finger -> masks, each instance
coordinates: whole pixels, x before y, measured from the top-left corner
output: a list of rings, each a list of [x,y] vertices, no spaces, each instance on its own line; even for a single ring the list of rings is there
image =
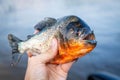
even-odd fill
[[[40,31],[36,29],[33,34],[36,34],[40,32]]]
[[[46,63],[50,61],[52,59],[57,55],[58,48],[57,44],[57,40],[55,39],[53,39],[51,43],[51,45],[49,49],[44,53],[42,53],[39,55],[31,57],[32,58],[34,59],[35,57],[35,61],[36,60],[42,63]]]
[[[29,51],[27,51],[27,53],[28,57],[32,57],[33,56],[31,52]],[[40,33],[40,31],[36,29],[33,34],[37,34],[39,31]]]
[[[45,63],[50,61],[52,59],[57,55],[58,48],[57,44],[57,40],[55,39],[53,39],[52,42],[52,44],[46,53],[43,53],[41,57],[43,58],[41,59],[43,63],[44,62]]]

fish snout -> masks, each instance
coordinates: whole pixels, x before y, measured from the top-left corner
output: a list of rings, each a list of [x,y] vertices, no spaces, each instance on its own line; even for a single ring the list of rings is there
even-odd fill
[[[91,31],[87,32],[85,34],[85,32],[80,35],[79,38],[81,40],[85,41],[85,43],[87,43],[91,45],[96,46],[97,42],[93,31]]]

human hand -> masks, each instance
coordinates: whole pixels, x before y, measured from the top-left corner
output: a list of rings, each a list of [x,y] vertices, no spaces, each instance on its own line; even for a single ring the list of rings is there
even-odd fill
[[[49,64],[48,62],[54,58],[57,54],[58,50],[57,40],[55,39],[53,39],[52,43],[51,41],[51,46],[48,51],[45,52],[47,53],[43,53],[41,54],[36,56],[32,56],[31,53],[28,53],[28,64],[26,73],[25,78],[25,80],[66,80],[68,72],[70,68],[74,61],[69,63],[61,64],[58,65],[54,64]]]

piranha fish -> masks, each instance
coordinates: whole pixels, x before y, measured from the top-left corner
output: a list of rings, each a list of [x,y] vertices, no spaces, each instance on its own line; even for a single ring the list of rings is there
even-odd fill
[[[95,36],[93,32],[90,28],[83,20],[76,16],[72,15],[68,16],[67,16],[60,18],[56,19],[52,18],[46,18],[39,23],[39,24],[35,26],[36,30],[37,28],[41,31],[38,33],[33,35],[29,35],[27,40],[22,40],[18,38],[12,34],[8,34],[8,38],[10,45],[12,49],[13,57],[16,53],[17,54],[23,55],[22,54],[28,51],[32,52],[33,54],[33,55],[37,55],[42,54],[48,50],[50,46],[51,42],[54,39],[52,38],[56,38],[58,42],[58,54],[54,57],[55,58],[48,63],[57,64],[61,64],[65,63],[70,62],[79,58],[85,55],[93,50],[96,46],[97,42],[95,38]],[[19,61],[21,56],[20,56],[18,60],[19,63]],[[35,52],[37,54],[34,54]],[[49,53],[48,54],[49,56]]]

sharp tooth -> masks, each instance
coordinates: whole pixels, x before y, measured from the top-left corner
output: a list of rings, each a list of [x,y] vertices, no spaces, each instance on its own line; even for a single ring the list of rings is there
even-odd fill
[[[86,42],[93,44],[96,44],[98,42],[95,40],[87,40]]]
[[[90,31],[86,34],[85,35],[83,39],[88,38],[89,40],[90,35],[93,34],[93,31]]]

